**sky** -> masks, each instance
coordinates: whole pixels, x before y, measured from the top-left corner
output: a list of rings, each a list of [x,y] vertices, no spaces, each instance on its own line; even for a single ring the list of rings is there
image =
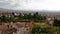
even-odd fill
[[[0,8],[3,8],[16,10],[51,10],[56,11],[54,10],[59,11],[60,11],[60,0],[0,0]]]

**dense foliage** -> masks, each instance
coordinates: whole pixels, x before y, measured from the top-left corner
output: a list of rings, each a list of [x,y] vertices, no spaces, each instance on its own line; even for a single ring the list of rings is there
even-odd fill
[[[56,27],[52,27],[48,25],[47,25],[44,23],[38,23],[37,25],[37,22],[33,28],[32,27],[31,34],[54,34],[56,32],[57,32],[57,28]],[[57,33],[56,33],[56,34],[57,34]]]
[[[46,30],[46,25],[43,23],[37,23],[39,24],[35,23],[37,24],[32,28],[31,33],[32,34],[36,34],[47,33]]]
[[[56,26],[60,26],[60,20],[56,19],[54,19],[54,21],[53,25]]]
[[[12,15],[14,16],[6,17],[4,14],[1,18],[2,22],[16,22],[14,21],[22,22],[20,21],[29,22],[31,21],[38,22],[46,20],[46,17],[44,16],[40,16],[42,15],[38,14],[38,12],[34,13],[33,16],[30,12],[29,14],[25,13],[22,15],[20,12],[20,15],[16,16],[16,14],[15,16],[13,12]],[[16,20],[16,18],[17,18],[17,19]]]

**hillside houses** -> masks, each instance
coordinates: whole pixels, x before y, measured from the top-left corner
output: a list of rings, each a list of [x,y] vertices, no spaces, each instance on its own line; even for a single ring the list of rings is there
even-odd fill
[[[36,20],[37,24],[39,22],[40,24],[40,20],[42,22],[43,20],[45,24],[46,20],[46,17],[44,16],[38,15],[38,13],[37,13],[32,16],[31,14],[27,14],[15,13],[0,13],[0,25],[1,23],[0,28],[0,33],[2,34],[6,34],[4,33],[9,34],[31,34],[31,30],[34,25],[35,27],[35,21],[33,20]],[[47,23],[51,25],[53,24],[53,21],[54,19],[50,17],[47,17]],[[5,18],[6,21],[4,21]],[[4,16],[5,16],[4,18],[3,16]],[[3,18],[2,20],[2,16]],[[6,18],[7,16],[7,20]],[[28,19],[28,17],[29,17],[29,18]]]
[[[32,23],[26,23],[28,24],[22,23],[12,23],[14,24],[10,24],[8,28],[8,26],[4,24],[5,25],[0,25],[0,33],[4,33],[2,34],[6,33],[8,33],[15,34],[13,33],[17,34],[21,34],[30,33],[31,28],[34,26]],[[10,31],[11,29],[11,33]],[[27,25],[27,26],[26,27],[26,25]],[[8,31],[9,32],[7,32],[7,31]],[[16,32],[15,33],[15,31],[16,31]]]

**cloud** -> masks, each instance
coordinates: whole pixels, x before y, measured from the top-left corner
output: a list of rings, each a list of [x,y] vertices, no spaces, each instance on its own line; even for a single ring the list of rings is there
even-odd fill
[[[17,5],[15,0],[0,0],[0,8],[10,8],[8,9],[16,7]]]
[[[60,0],[0,0],[0,8],[7,8],[17,10],[60,10]]]
[[[21,0],[17,3],[21,6],[16,7],[15,9],[28,10],[60,10],[60,0]]]

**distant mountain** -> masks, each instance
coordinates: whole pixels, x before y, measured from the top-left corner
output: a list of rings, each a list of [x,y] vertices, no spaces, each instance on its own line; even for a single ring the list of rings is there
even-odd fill
[[[9,9],[0,8],[0,11],[5,11]]]
[[[29,11],[23,10],[14,10],[10,9],[0,8],[0,13],[3,12],[11,12],[22,13],[33,13],[38,12],[40,14],[60,14],[60,11],[51,11],[45,10],[37,11],[27,10]]]
[[[11,12],[13,10],[10,9],[0,8],[0,13],[3,12]]]

